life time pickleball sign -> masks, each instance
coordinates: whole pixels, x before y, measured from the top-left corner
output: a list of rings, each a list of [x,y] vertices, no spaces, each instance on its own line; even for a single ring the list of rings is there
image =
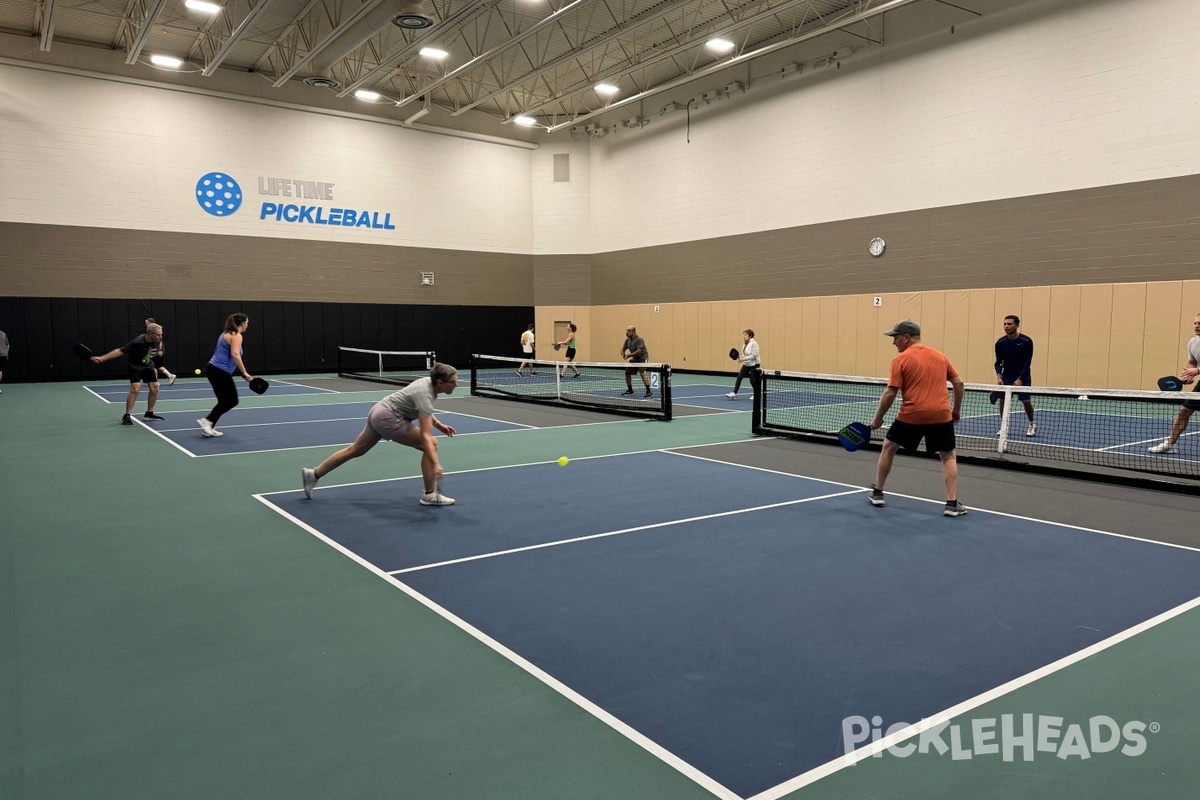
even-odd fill
[[[335,183],[329,182],[259,176],[257,180],[258,194],[272,199],[261,201],[258,220],[294,224],[325,225],[383,230],[395,230],[390,213],[364,209],[318,205],[317,202],[333,203]],[[229,216],[240,208],[243,198],[241,186],[236,179],[226,173],[211,172],[201,176],[196,185],[195,195],[199,205],[206,213],[221,217]],[[289,202],[287,198],[293,198],[311,202]]]

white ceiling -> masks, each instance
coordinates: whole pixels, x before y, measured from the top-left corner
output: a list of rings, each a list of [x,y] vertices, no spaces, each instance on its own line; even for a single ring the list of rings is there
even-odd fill
[[[601,117],[636,123],[648,107],[657,111],[683,91],[736,92],[768,55],[775,71],[803,71],[853,52],[887,45],[894,30],[909,39],[1016,7],[1034,7],[1029,0],[725,0],[423,0],[218,0],[224,8],[213,16],[189,10],[182,0],[0,0],[0,32],[29,38],[28,60],[54,63],[56,54],[84,46],[107,51],[87,59],[90,70],[170,82],[184,79],[149,66],[151,54],[182,57],[190,85],[226,90],[232,73],[257,77],[253,93],[262,98],[327,108],[337,101],[357,111],[405,119],[431,110],[424,122],[530,138],[510,123],[518,115],[530,116],[545,130],[594,128]],[[431,21],[431,27],[411,30],[392,24],[397,13],[414,13]],[[351,97],[358,88],[380,93],[376,111]],[[705,44],[716,36],[734,43],[728,53],[716,53]],[[449,53],[438,61],[418,54],[427,45]],[[600,95],[593,87],[602,82],[618,87],[616,95]],[[302,84],[316,78],[335,84],[331,89]]]

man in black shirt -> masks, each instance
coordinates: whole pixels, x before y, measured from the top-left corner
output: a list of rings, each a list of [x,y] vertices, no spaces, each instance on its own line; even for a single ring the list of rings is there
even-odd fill
[[[1033,343],[1030,337],[1019,332],[1020,320],[1017,315],[1007,315],[1003,321],[1004,336],[998,339],[995,345],[995,369],[998,385],[1032,386],[1031,363],[1033,355]],[[1025,436],[1032,437],[1036,435],[1036,426],[1034,418],[1034,410],[1029,393],[1016,393],[1017,399],[1022,403],[1028,420]]]
[[[146,328],[146,333],[135,338],[125,345],[100,356],[93,356],[91,360],[98,364],[118,357],[122,354],[126,355],[129,379],[131,386],[126,399],[125,410],[122,420],[122,425],[133,425],[131,416],[143,382],[149,383],[149,392],[146,411],[144,415],[144,420],[162,420],[163,418],[153,412],[159,391],[158,377],[154,362],[154,357],[163,338],[162,325],[152,324]]]

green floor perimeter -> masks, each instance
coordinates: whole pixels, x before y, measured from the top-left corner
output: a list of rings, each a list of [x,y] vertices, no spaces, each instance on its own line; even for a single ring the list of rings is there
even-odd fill
[[[59,798],[545,798],[700,798],[708,793],[488,648],[253,499],[252,493],[296,489],[300,467],[312,465],[335,447],[194,460],[141,429],[119,426],[120,406],[104,404],[75,384],[5,385],[0,400],[0,800]],[[926,798],[1190,797],[1195,788],[1200,615],[1192,613],[970,713],[974,716],[1035,712],[1084,722],[1095,714],[1160,723],[1143,756],[1062,760],[1040,752],[1033,763],[1004,763],[998,756],[953,762],[949,757],[873,758],[797,792],[801,798]],[[448,471],[748,439],[747,414],[713,414],[661,423],[637,421],[460,438],[442,449]],[[382,448],[338,471],[337,483],[417,474],[415,453]],[[247,399],[247,406],[329,401],[330,396]],[[205,409],[205,401],[163,401],[160,410]],[[519,497],[496,512],[519,513]],[[340,398],[374,400],[385,390]]]

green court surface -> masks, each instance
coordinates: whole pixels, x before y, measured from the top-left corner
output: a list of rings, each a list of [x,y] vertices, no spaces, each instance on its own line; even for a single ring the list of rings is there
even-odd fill
[[[253,494],[298,489],[299,472],[336,449],[324,447],[216,458],[189,458],[142,428],[119,425],[120,406],[104,404],[76,384],[5,384],[0,400],[0,800],[176,798],[481,798],[662,800],[713,797],[699,784],[485,645],[260,503]],[[1192,610],[973,709],[970,718],[1030,713],[1084,723],[1095,715],[1157,724],[1143,754],[1060,758],[1044,751],[1029,763],[990,756],[872,756],[783,796],[815,800],[840,798],[1181,798],[1193,796],[1200,772],[1193,754],[1200,732],[1200,612]],[[873,457],[810,444],[752,439],[748,414],[716,412],[654,422],[580,415],[580,424],[466,437],[442,445],[447,472],[659,449],[687,450],[774,468],[783,461],[805,475],[869,483]],[[1195,534],[1178,527],[1200,511],[1196,497],[1156,494],[963,467],[963,483],[995,482],[993,497],[1024,491],[1043,518],[1079,519],[1068,507],[1087,505],[1081,526],[1109,520],[1111,531],[1196,545]],[[335,473],[338,484],[420,474],[415,452],[382,445]],[[922,461],[897,467],[896,491],[937,492],[936,467]],[[246,406],[378,399],[386,387],[340,395],[242,398]],[[529,499],[515,495],[494,514],[520,516],[523,502],[546,502],[531,485]],[[161,411],[206,411],[210,402],[161,402]],[[527,406],[490,401],[489,412],[538,413]],[[478,407],[458,395],[438,400],[443,410]],[[569,534],[573,509],[565,499],[560,520]],[[838,756],[836,732],[831,732],[829,759]],[[679,375],[676,383],[714,381]]]

